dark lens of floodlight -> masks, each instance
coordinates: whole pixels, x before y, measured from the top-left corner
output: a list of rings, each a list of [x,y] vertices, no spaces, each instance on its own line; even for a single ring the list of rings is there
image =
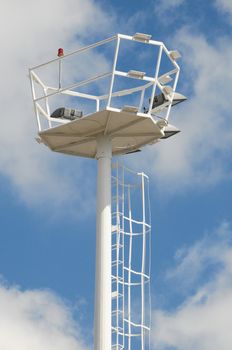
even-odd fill
[[[177,93],[175,92],[173,97],[172,106],[174,106],[180,103],[186,101],[184,100],[188,100],[186,99],[188,98],[183,95],[179,93]]]
[[[167,102],[169,102],[168,101],[163,93],[160,94],[155,96],[153,100],[153,102],[152,109],[156,108],[161,105]],[[187,99],[184,95],[175,92],[173,97],[172,106],[174,106],[186,100]]]
[[[164,94],[162,92],[160,95],[156,95],[153,100],[152,109],[153,109],[161,105],[167,101],[165,98]]]
[[[161,139],[166,139],[180,132],[180,130],[176,130],[174,131],[164,131],[165,135],[166,136],[161,137]]]
[[[137,149],[132,151],[126,152],[126,154],[130,154],[140,152],[142,151],[139,149]]]
[[[52,118],[59,118],[63,119],[74,120],[82,117],[83,113],[82,111],[76,109],[68,108],[61,107],[61,108],[56,109],[51,115]]]

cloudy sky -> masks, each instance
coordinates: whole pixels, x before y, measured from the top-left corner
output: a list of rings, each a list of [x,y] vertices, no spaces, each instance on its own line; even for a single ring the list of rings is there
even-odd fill
[[[232,71],[232,0],[145,0],[141,1],[73,0],[1,0],[0,23],[1,62],[0,66],[1,86],[0,171],[0,223],[0,350],[67,350],[91,349],[92,342],[94,290],[96,162],[55,154],[35,142],[37,130],[31,98],[28,68],[54,58],[58,47],[64,47],[67,52],[119,32],[132,35],[136,32],[152,34],[153,39],[164,41],[169,49],[178,48],[183,55],[179,62],[182,69],[178,89],[188,97],[188,101],[172,112],[171,121],[183,131],[172,139],[144,150],[142,158],[140,154],[120,159],[127,165],[138,171],[145,171],[150,178],[152,217],[152,348],[156,350],[232,350],[232,226],[231,217],[232,163],[231,159],[232,138],[231,93]]]

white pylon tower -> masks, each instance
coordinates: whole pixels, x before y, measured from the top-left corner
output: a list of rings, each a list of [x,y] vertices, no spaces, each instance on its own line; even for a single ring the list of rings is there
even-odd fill
[[[96,159],[98,163],[96,220],[96,269],[94,339],[94,350],[112,350],[112,288],[111,283],[112,245],[111,188],[111,156],[121,155],[138,151],[147,144],[153,144],[180,131],[168,122],[171,107],[187,98],[176,92],[176,88],[180,69],[176,61],[180,56],[179,51],[169,51],[163,42],[152,40],[150,35],[137,33],[132,36],[118,34],[110,38],[77,50],[64,56],[63,48],[58,50],[58,58],[30,69],[30,77],[34,107],[39,131],[37,141],[47,146],[53,151],[78,156]],[[122,348],[130,350],[130,342]],[[141,341],[141,350],[145,350],[145,345]],[[144,330],[143,314],[142,316],[142,333]],[[141,272],[144,279],[145,274]]]

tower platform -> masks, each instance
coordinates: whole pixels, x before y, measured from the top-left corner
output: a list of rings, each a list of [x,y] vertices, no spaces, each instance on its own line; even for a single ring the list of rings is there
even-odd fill
[[[116,111],[112,108],[107,108],[82,118],[67,122],[67,123],[39,132],[40,137],[42,142],[49,147],[53,151],[77,156],[81,156],[95,159],[97,150],[97,138],[101,135],[108,135],[112,140],[112,155],[119,155],[129,153],[137,150],[141,147],[148,144],[153,144],[165,135],[163,130],[159,124],[151,116],[138,113],[129,112],[122,109],[120,112]]]

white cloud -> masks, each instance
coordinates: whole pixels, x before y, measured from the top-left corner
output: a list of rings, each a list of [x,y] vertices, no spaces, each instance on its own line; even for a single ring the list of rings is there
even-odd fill
[[[188,187],[198,188],[211,185],[231,177],[231,159],[232,137],[231,108],[230,104],[231,96],[230,83],[232,79],[232,40],[228,38],[218,38],[213,44],[208,42],[203,34],[193,34],[190,29],[184,28],[178,32],[172,41],[174,46],[182,52],[182,61],[180,59],[182,88],[177,90],[187,95],[190,99],[182,105],[175,107],[171,113],[170,122],[180,128],[182,132],[171,139],[165,140],[154,146],[147,151],[147,157],[144,157],[142,166],[146,169],[149,163],[149,174],[153,169],[153,176],[158,186],[169,191],[184,190]]]
[[[163,12],[167,10],[170,11],[170,10],[175,8],[181,5],[186,1],[184,0],[168,0],[164,1],[160,1],[156,2],[155,6],[155,10],[159,12]]]
[[[226,252],[230,246],[230,230],[229,223],[225,221],[217,229],[213,234],[206,234],[201,240],[196,242],[193,246],[189,247],[184,247],[180,249],[176,252],[175,258],[176,266],[168,271],[166,275],[167,279],[172,281],[173,279],[181,282],[183,289],[183,294],[187,290],[198,283],[199,283],[199,280],[204,273],[210,267],[219,268],[224,265],[225,256],[220,253],[222,252]]]
[[[209,235],[184,252],[179,258],[179,262],[175,272],[172,268],[172,283],[177,285],[180,293],[185,286],[186,279],[191,283],[196,285],[195,291],[191,296],[187,296],[183,303],[175,310],[171,312],[163,310],[155,310],[153,313],[153,331],[152,336],[154,348],[158,350],[165,350],[170,348],[178,350],[191,350],[195,349],[204,350],[214,350],[218,349],[231,350],[232,336],[230,328],[232,321],[232,316],[230,311],[232,307],[232,246],[231,236],[232,232],[227,223],[223,223],[216,232],[216,235]],[[202,282],[200,278],[200,274],[207,271],[208,277],[208,282]],[[192,273],[198,276],[199,280],[188,278]],[[199,269],[199,260],[202,266]],[[215,265],[217,265],[217,269],[215,271]]]
[[[219,11],[225,13],[230,14],[228,15],[232,16],[232,4],[231,0],[216,0],[215,3],[216,6]],[[232,17],[231,18],[232,20]]]
[[[1,350],[49,350],[53,349],[60,350],[88,350],[86,343],[81,334],[80,328],[77,322],[72,317],[70,309],[56,296],[52,292],[37,290],[30,290],[22,291],[15,287],[7,287],[0,284],[0,330],[0,346]]]
[[[87,209],[85,198],[90,194],[84,192],[83,188],[89,188],[90,193],[92,188],[87,176],[83,177],[83,160],[70,161],[62,159],[62,168],[60,157],[53,154],[43,146],[39,146],[34,139],[37,133],[30,89],[29,79],[27,78],[28,68],[56,56],[57,47],[64,47],[68,52],[71,48],[81,46],[83,41],[93,42],[96,35],[102,34],[110,30],[114,20],[111,16],[106,14],[100,6],[92,0],[65,0],[35,1],[23,0],[19,2],[3,0],[1,3],[0,20],[1,62],[0,68],[1,82],[1,91],[0,166],[0,173],[8,178],[23,199],[29,203],[41,201],[46,203],[47,207],[51,207],[51,200],[57,204],[77,201]],[[84,180],[87,185],[78,187],[74,194],[73,187]],[[95,59],[100,61],[100,56]],[[45,201],[50,200],[50,205]]]
[[[154,13],[157,18],[165,25],[169,25],[173,22],[177,15],[175,11],[177,10],[178,11],[185,2],[185,0],[166,0],[164,1],[160,0],[156,0],[158,1],[154,1]]]

